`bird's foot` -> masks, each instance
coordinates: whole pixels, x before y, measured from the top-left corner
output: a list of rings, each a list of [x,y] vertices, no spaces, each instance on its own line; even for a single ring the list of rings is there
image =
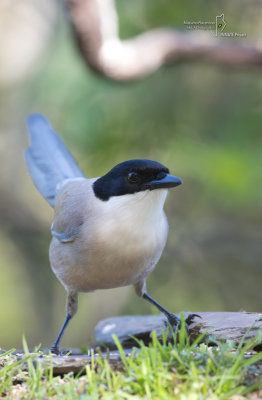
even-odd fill
[[[56,355],[57,356],[64,356],[69,355],[71,351],[69,349],[65,349],[61,351],[59,348],[60,347],[52,346],[50,350],[51,353]]]
[[[50,350],[52,354],[59,355],[61,354],[59,348],[56,346],[52,346]]]
[[[174,314],[169,313],[167,316],[168,321],[173,328],[181,330],[181,320]],[[197,314],[189,314],[185,320],[185,326],[188,333],[189,329],[189,326],[193,321],[195,317],[201,318],[201,316]]]
[[[181,328],[181,320],[174,314],[168,313],[167,316],[168,321],[170,325],[174,328],[179,329]]]

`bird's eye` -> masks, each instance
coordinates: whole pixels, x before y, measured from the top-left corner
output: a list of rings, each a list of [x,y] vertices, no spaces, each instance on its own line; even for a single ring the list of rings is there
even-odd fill
[[[138,174],[135,172],[130,172],[127,177],[130,182],[133,183],[134,183],[138,182],[139,178]]]
[[[166,172],[162,171],[160,172],[156,175],[156,179],[160,180],[164,178],[166,176]]]

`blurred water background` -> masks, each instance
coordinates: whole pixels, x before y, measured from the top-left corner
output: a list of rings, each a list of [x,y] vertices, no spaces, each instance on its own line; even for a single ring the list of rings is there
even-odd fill
[[[64,318],[66,293],[49,268],[48,251],[52,210],[35,189],[27,172],[22,155],[28,143],[25,121],[27,114],[40,112],[47,116],[75,156],[84,172],[90,177],[102,175],[117,163],[131,158],[149,158],[167,165],[172,172],[183,179],[184,185],[170,192],[165,208],[169,219],[170,231],[167,246],[157,267],[148,280],[148,291],[155,299],[175,313],[182,310],[201,311],[262,311],[262,212],[262,132],[262,69],[228,69],[202,63],[184,63],[164,68],[137,82],[122,84],[107,81],[87,69],[76,48],[64,10],[53,1],[27,0],[4,0],[0,5],[0,260],[0,348],[21,347],[21,337],[24,332],[30,347],[40,343],[44,346],[50,345],[55,337]],[[261,14],[262,4],[256,1],[211,2],[207,0],[175,2],[171,0],[118,0],[117,5],[120,21],[121,38],[126,38],[158,26],[173,26],[184,29],[184,20],[209,20],[224,11],[228,31],[246,32],[248,41],[262,36]],[[155,311],[144,301],[138,298],[131,287],[80,295],[79,310],[63,340],[63,346],[82,346],[91,342],[95,324],[102,318],[125,314],[147,314]]]

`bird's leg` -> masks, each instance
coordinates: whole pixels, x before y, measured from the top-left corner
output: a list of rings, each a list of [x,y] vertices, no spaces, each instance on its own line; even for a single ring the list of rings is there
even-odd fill
[[[163,307],[149,295],[148,294],[146,290],[146,280],[142,280],[137,283],[134,286],[135,292],[136,290],[137,295],[145,299],[158,308],[167,318],[169,322],[173,327],[177,327],[180,328],[181,322],[179,318],[175,315],[171,313]]]
[[[149,295],[148,296],[147,292],[144,292],[142,296],[145,299],[158,308],[167,318],[169,322],[173,327],[177,327],[180,328],[181,322],[179,318],[174,314],[171,313],[163,307]]]
[[[78,304],[78,296],[76,292],[68,292],[67,303],[66,307],[67,311],[67,314],[63,324],[59,333],[52,347],[51,348],[51,352],[56,354],[59,355],[60,353],[59,348],[60,342],[62,338],[68,324],[71,319],[75,314],[77,312]]]
[[[66,316],[66,317],[59,333],[52,347],[51,348],[51,352],[57,355],[59,355],[60,354],[59,347],[60,342],[67,326],[71,318],[72,318],[70,314],[68,313]]]
[[[142,280],[135,284],[134,286],[135,292],[136,290],[137,295],[145,299],[158,308],[167,318],[171,326],[180,328],[181,326],[181,322],[179,318],[174,314],[171,313],[162,306],[147,293],[146,288],[146,284],[145,280]],[[187,330],[188,329],[188,325],[190,325],[195,317],[197,317],[202,318],[197,314],[189,314],[185,321],[186,325]]]
[[[181,325],[181,321],[180,320],[176,315],[171,313],[163,307],[149,295],[145,292],[144,292],[142,296],[143,298],[147,300],[158,308],[167,318],[169,322],[173,327],[178,327],[180,330]],[[185,321],[187,330],[188,330],[188,325],[190,325],[193,321],[195,317],[201,318],[201,316],[197,314],[193,313],[188,315]]]

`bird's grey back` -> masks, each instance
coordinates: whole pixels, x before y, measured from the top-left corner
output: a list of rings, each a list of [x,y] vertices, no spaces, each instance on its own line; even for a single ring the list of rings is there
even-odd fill
[[[56,191],[57,185],[65,180],[80,177],[84,178],[85,176],[77,164],[75,160],[58,135],[52,128],[46,118],[39,114],[34,114],[28,117],[27,123],[30,137],[30,146],[25,153],[25,157],[29,172],[35,185],[39,191],[52,207],[54,207]]]

